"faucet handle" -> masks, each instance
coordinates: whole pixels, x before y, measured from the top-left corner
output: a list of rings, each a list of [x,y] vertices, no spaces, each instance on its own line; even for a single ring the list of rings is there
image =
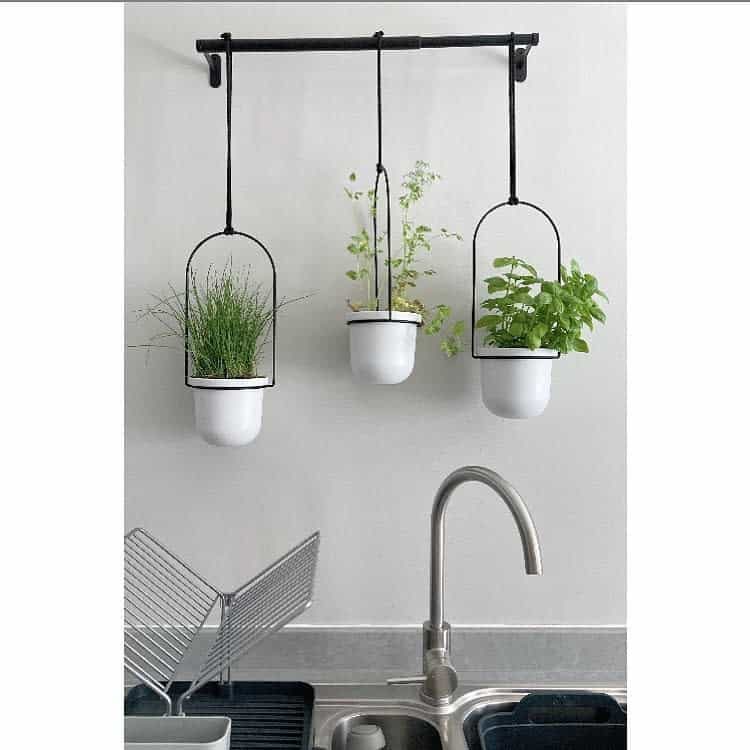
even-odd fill
[[[443,705],[449,702],[458,685],[458,681],[456,672],[445,649],[429,649],[425,655],[425,664],[426,674],[388,679],[386,683],[390,685],[409,684],[423,684],[419,694],[426,702],[432,705]]]
[[[414,676],[409,676],[393,678],[387,679],[386,684],[389,685],[395,685],[418,684],[423,683],[427,679],[425,675],[412,675]]]

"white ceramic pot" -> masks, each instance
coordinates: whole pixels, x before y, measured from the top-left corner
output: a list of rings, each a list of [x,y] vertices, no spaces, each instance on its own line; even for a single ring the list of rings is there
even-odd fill
[[[414,366],[417,328],[422,321],[421,315],[413,313],[392,311],[392,321],[388,321],[388,311],[350,312],[347,316],[350,345],[350,361],[352,372],[358,380],[371,384],[396,384],[405,380],[411,373]]]
[[[556,355],[556,351],[548,349],[507,348],[481,347],[479,351],[480,356],[519,355],[530,357],[530,359],[480,359],[480,372],[482,399],[485,406],[492,413],[498,416],[514,419],[524,419],[540,415],[545,409],[550,399],[552,360],[543,358]]]
[[[247,386],[261,386],[269,384],[269,379],[265,377],[246,379],[226,379],[189,377],[188,382],[192,389],[194,399],[195,421],[197,431],[204,440],[212,445],[223,447],[236,447],[248,444],[256,438],[261,428],[264,388],[247,389]]]

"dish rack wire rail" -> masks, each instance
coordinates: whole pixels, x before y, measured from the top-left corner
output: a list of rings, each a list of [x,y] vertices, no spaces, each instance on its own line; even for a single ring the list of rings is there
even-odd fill
[[[136,527],[125,536],[125,619],[124,668],[155,692],[167,706],[167,714],[181,714],[184,701],[214,678],[229,680],[231,666],[251,649],[302,613],[312,602],[320,539],[319,531],[312,534],[256,576],[232,592],[220,592],[145,530]],[[221,618],[214,640],[188,688],[176,701],[174,707],[168,692],[178,669],[193,646],[209,615],[218,604]]]
[[[181,663],[220,597],[219,592],[145,530],[136,527],[124,537],[124,668],[142,681],[158,694],[167,704],[171,702],[167,692]]]

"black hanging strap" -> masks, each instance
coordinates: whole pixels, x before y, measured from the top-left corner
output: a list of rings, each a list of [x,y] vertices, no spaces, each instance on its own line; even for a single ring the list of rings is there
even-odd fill
[[[231,159],[231,135],[232,131],[231,127],[232,103],[232,68],[231,33],[224,33],[220,36],[225,40],[226,48],[226,110],[227,132],[227,155],[226,178],[226,216],[224,234],[233,234],[234,230],[232,224],[232,182]]]
[[[382,102],[381,79],[381,59],[383,31],[381,30],[373,34],[377,41],[377,121],[378,143],[378,158],[376,168],[379,174],[383,169],[382,158]]]
[[[373,238],[374,260],[374,285],[376,309],[380,309],[377,247],[378,243],[377,216],[378,196],[381,174],[384,178],[386,193],[386,237],[388,288],[388,320],[392,321],[392,276],[391,253],[391,208],[390,188],[387,170],[382,162],[382,90],[381,59],[383,31],[382,30],[373,34],[377,41],[377,128],[378,156],[376,168],[376,177],[373,195]]]
[[[232,182],[231,161],[232,71],[232,43],[230,32],[222,35],[226,57],[226,113],[227,135],[226,178],[226,204],[225,229],[212,233],[199,242],[188,257],[185,269],[184,315],[184,370],[185,386],[207,390],[253,390],[273,387],[276,383],[276,336],[278,304],[277,297],[277,273],[275,263],[269,251],[261,241],[253,236],[234,229],[232,225]],[[194,258],[204,245],[215,239],[225,235],[232,235],[244,238],[259,248],[268,260],[272,271],[271,302],[271,335],[272,357],[270,382],[263,385],[238,387],[232,386],[197,385],[191,381],[190,370],[191,353],[190,348],[190,300],[192,276],[192,263]]]
[[[509,196],[508,203],[512,205],[518,204],[516,181],[516,133],[515,110],[515,34],[511,32],[509,44],[508,83],[509,111]]]
[[[516,133],[515,110],[515,85],[518,74],[520,80],[525,80],[525,70],[519,69],[529,50],[519,51],[519,60],[516,59],[516,35],[512,33],[509,36],[508,84],[509,140],[509,200],[493,206],[483,214],[474,230],[472,245],[472,317],[471,321],[472,331],[472,358],[496,360],[505,359],[557,359],[561,356],[559,350],[555,355],[544,356],[532,355],[478,354],[476,350],[477,274],[477,242],[480,229],[487,218],[496,211],[507,206],[525,206],[542,215],[552,227],[556,241],[557,275],[558,283],[561,279],[562,257],[560,234],[550,215],[543,209],[536,205],[526,201],[520,201],[517,196],[516,179]]]

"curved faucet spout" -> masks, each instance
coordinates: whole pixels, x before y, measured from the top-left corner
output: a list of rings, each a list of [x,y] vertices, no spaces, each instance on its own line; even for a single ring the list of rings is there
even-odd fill
[[[438,633],[448,625],[444,621],[444,560],[445,538],[445,515],[448,503],[454,490],[461,484],[474,481],[482,483],[493,489],[506,504],[514,519],[521,538],[525,563],[526,574],[541,575],[542,571],[541,552],[537,533],[531,516],[523,500],[514,487],[492,470],[479,466],[465,466],[454,471],[442,482],[435,497],[431,519],[430,616],[429,623],[433,632]],[[435,641],[430,647],[446,646],[448,644]]]
[[[454,471],[442,482],[435,497],[431,518],[430,616],[423,626],[423,667],[421,675],[390,680],[389,684],[422,683],[420,695],[430,705],[441,706],[449,704],[458,686],[458,678],[450,657],[451,626],[444,620],[444,578],[445,512],[452,493],[461,484],[472,481],[483,483],[493,489],[507,505],[514,519],[521,538],[527,574],[540,575],[542,571],[541,553],[537,533],[529,511],[517,491],[493,470],[479,466],[465,466]]]

